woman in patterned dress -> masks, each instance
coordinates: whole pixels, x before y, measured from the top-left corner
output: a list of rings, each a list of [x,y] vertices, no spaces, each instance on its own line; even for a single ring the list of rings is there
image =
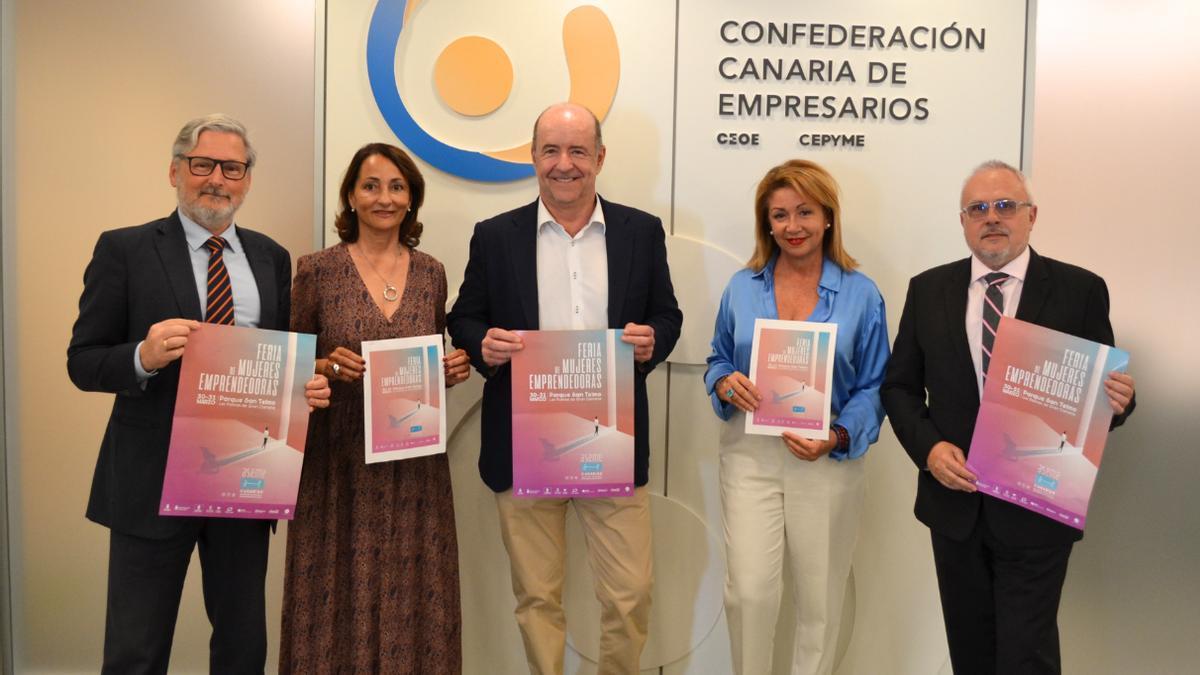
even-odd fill
[[[335,222],[341,243],[299,259],[292,291],[291,330],[317,334],[317,371],[329,377],[333,391],[330,408],[312,415],[296,513],[288,532],[279,673],[457,673],[461,671],[461,626],[456,535],[448,460],[444,454],[367,465],[364,460],[363,361],[361,341],[443,333],[447,287],[443,264],[416,249],[423,229],[417,214],[423,200],[424,182],[415,164],[401,148],[375,142],[360,149],[352,159],[339,190],[339,212]],[[447,387],[469,377],[468,358],[461,348],[445,356],[444,369]]]

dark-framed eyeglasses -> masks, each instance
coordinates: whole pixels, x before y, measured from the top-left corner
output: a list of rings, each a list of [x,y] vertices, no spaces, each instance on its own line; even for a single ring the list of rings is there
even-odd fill
[[[982,201],[971,202],[961,209],[961,213],[965,214],[971,220],[981,219],[987,216],[990,210],[994,210],[996,216],[1002,218],[1010,217],[1016,214],[1021,208],[1033,206],[1032,202],[1026,202],[1005,198],[990,202]]]
[[[212,158],[200,156],[182,156],[178,157],[187,161],[189,170],[192,175],[200,177],[211,175],[218,165],[224,178],[235,181],[243,179],[247,174],[249,167],[248,163],[234,160],[219,160]]]

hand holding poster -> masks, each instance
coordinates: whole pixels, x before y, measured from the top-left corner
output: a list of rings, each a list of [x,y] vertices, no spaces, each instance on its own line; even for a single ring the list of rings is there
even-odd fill
[[[314,372],[315,335],[211,324],[204,324],[190,334],[181,367],[159,515],[273,519],[293,518],[310,414],[304,389]]]
[[[1113,415],[1103,384],[1109,372],[1127,370],[1130,355],[1125,351],[1008,317],[1001,317],[966,465],[976,475],[979,492],[1014,504],[1079,529],[1084,529],[1089,501]]]
[[[524,348],[512,355],[513,494],[519,497],[607,497],[633,494],[634,435],[633,346],[620,340],[621,330],[582,330],[578,331],[521,331]]]
[[[443,373],[443,339],[441,335],[425,336],[362,342],[362,350],[366,365],[364,389],[364,408],[365,458],[367,463],[372,463],[444,453],[446,449],[445,384]]]
[[[745,433],[778,436],[786,429],[803,438],[828,439],[831,413],[833,360],[837,329],[836,324],[756,319],[749,376],[763,397],[755,413],[746,416]]]

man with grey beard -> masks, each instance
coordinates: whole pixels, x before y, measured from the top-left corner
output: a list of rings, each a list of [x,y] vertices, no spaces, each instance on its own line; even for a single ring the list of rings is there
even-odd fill
[[[205,606],[213,630],[210,642],[211,673],[263,673],[266,659],[265,582],[269,537],[274,521],[158,516],[180,368],[189,335],[203,322],[287,331],[289,323],[291,266],[288,251],[267,237],[234,224],[233,218],[250,187],[255,154],[242,123],[218,113],[187,122],[175,139],[169,171],[170,183],[177,191],[178,209],[163,219],[101,234],[88,267],[68,353],[68,375],[81,390],[115,393],[115,401],[99,453],[86,516],[111,530],[103,673],[166,673],[182,589],[192,551],[199,548]],[[327,407],[330,391],[325,376],[317,375],[307,383],[306,395],[311,407]]]
[[[1108,345],[1114,344],[1107,284],[1091,271],[1040,255],[1028,243],[1039,213],[1027,180],[1017,168],[994,159],[975,168],[962,187],[959,216],[970,257],[929,269],[912,278],[880,395],[897,438],[919,470],[914,515],[929,528],[951,663],[955,674],[1062,673],[1057,615],[1070,552],[1082,531],[976,490],[976,477],[966,465],[999,318],[1007,316]],[[1136,407],[1133,376],[1112,371],[1103,384],[1114,427],[1123,423]]]

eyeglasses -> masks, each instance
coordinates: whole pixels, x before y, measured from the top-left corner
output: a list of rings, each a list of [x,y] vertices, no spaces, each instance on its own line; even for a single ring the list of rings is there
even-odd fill
[[[187,160],[189,170],[192,175],[200,177],[211,175],[218,164],[225,179],[237,181],[243,179],[248,172],[249,164],[234,160],[220,160],[199,156],[179,156],[179,158]]]
[[[985,218],[992,208],[997,217],[1004,218],[1013,216],[1023,207],[1033,206],[1032,202],[1023,202],[1006,198],[991,202],[981,201],[971,202],[961,209],[961,213],[965,214],[970,219],[975,220]]]

